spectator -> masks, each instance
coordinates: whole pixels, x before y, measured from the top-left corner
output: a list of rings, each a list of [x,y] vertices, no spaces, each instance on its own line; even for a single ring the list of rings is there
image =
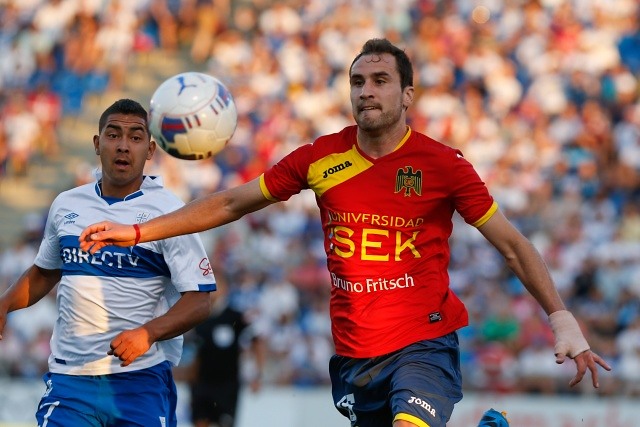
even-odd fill
[[[38,140],[41,130],[41,125],[36,116],[30,111],[25,93],[17,89],[10,97],[9,102],[5,107],[2,113],[2,119],[7,139],[9,167],[10,172],[13,176],[20,177],[25,177],[27,173],[30,161],[37,147]]]
[[[61,119],[62,109],[60,96],[51,90],[51,89],[46,83],[42,82],[37,86],[35,91],[29,93],[27,99],[29,107],[39,122],[40,126],[40,132],[37,144],[37,150],[49,158],[54,157],[58,154],[60,149],[57,134],[57,127]]]

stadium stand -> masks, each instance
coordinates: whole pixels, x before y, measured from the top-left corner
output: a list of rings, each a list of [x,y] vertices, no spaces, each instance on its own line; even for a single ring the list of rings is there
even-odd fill
[[[33,259],[44,212],[55,193],[87,180],[96,163],[91,146],[92,124],[103,105],[123,95],[146,102],[163,77],[185,70],[207,71],[224,78],[239,107],[239,126],[229,147],[213,160],[187,164],[158,153],[148,173],[158,173],[186,200],[251,179],[287,152],[320,134],[337,130],[351,122],[345,74],[351,58],[366,38],[382,35],[405,47],[416,64],[416,101],[410,112],[411,126],[460,150],[475,164],[501,206],[544,255],[559,289],[587,332],[590,344],[614,366],[614,372],[601,374],[599,394],[639,394],[640,351],[636,345],[640,315],[640,206],[638,197],[640,164],[640,7],[635,0],[497,0],[475,7],[473,2],[425,0],[377,1],[373,0],[207,1],[152,0],[144,1],[7,0],[0,8],[0,107],[0,241],[0,290]],[[270,356],[265,383],[307,386],[328,384],[326,363],[332,351],[327,312],[328,278],[324,268],[322,239],[312,195],[305,195],[204,235],[217,274],[227,274],[233,304],[260,322],[269,341]],[[545,317],[523,292],[522,287],[474,230],[459,223],[452,237],[451,285],[470,309],[472,324],[460,332],[467,390],[560,394],[592,393],[585,387],[568,390],[569,366],[556,366]],[[47,334],[52,314],[53,299],[12,317],[0,345],[0,376],[38,378],[48,351]],[[38,113],[32,100],[37,87],[49,94],[46,114]]]

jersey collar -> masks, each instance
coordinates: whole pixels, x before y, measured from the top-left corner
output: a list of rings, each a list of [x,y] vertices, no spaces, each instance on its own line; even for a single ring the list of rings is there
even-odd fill
[[[128,195],[121,199],[119,198],[103,196],[100,184],[102,179],[102,173],[97,171],[96,176],[97,180],[94,187],[97,195],[106,201],[110,204],[116,203],[117,202],[130,200],[138,197],[143,195],[145,190],[148,190],[156,188],[163,188],[163,183],[162,178],[158,176],[144,175],[142,185],[141,183],[140,189]]]

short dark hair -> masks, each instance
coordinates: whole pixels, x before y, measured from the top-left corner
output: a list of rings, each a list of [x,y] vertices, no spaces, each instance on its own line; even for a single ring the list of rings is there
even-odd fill
[[[100,134],[106,124],[108,117],[112,114],[134,115],[143,119],[148,131],[148,114],[146,110],[139,102],[127,98],[123,99],[119,99],[107,108],[100,117],[99,122],[99,132]]]
[[[401,80],[401,88],[403,89],[409,86],[413,86],[413,66],[408,56],[405,51],[392,44],[388,39],[375,38],[367,41],[363,46],[359,54],[354,59],[349,69],[349,75],[351,75],[351,71],[354,63],[364,55],[377,54],[382,54],[386,53],[390,54],[396,58],[396,64]]]

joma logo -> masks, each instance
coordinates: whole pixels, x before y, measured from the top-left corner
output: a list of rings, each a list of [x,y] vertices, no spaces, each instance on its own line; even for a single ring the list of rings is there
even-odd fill
[[[323,178],[327,178],[328,176],[352,166],[353,164],[349,161],[345,161],[344,163],[333,166],[323,172]]]
[[[413,396],[412,395],[408,401],[408,402],[420,406],[433,416],[435,417],[436,416],[436,412],[434,408],[427,402],[418,397]]]

